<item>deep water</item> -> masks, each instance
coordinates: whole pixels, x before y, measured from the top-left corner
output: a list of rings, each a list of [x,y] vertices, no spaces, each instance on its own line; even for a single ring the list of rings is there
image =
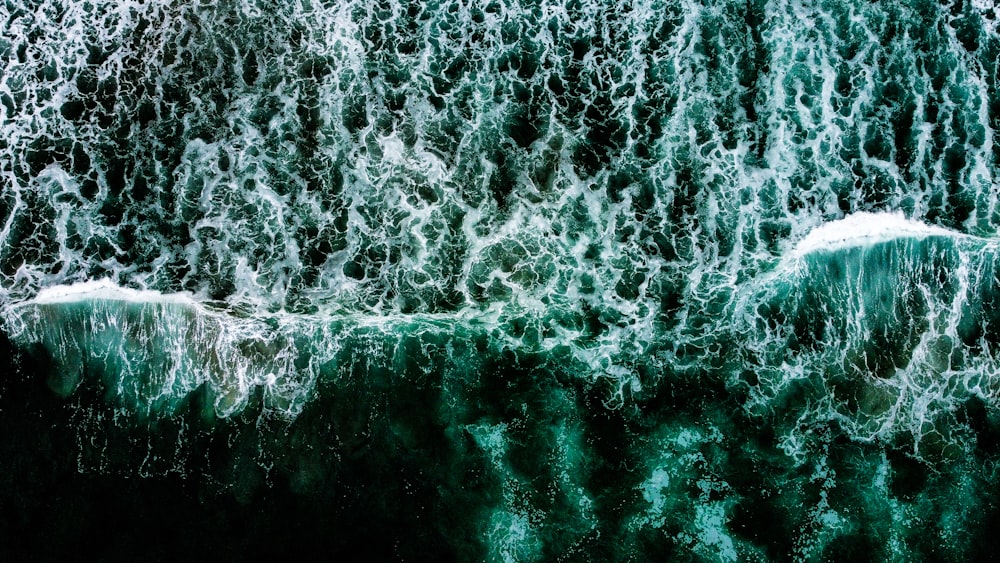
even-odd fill
[[[303,557],[384,561],[967,561],[995,559],[1000,512],[1000,149],[1000,10],[989,1],[542,1],[0,0],[0,559],[221,560]]]

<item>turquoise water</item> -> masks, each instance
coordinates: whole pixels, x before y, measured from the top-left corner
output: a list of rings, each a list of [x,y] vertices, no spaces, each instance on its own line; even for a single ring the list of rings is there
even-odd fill
[[[527,561],[968,560],[989,556],[1000,513],[1000,276],[997,129],[1000,125],[1000,10],[985,0],[945,2],[541,2],[221,1],[79,2],[46,0],[0,3],[0,313],[8,378],[0,387],[0,416],[12,430],[1,446],[5,548],[21,554],[96,532],[93,509],[117,488],[124,491],[105,513],[138,537],[165,519],[185,521],[191,542],[113,543],[106,557],[195,553],[213,525],[231,554],[272,552],[279,541],[341,553],[364,546],[374,559]]]

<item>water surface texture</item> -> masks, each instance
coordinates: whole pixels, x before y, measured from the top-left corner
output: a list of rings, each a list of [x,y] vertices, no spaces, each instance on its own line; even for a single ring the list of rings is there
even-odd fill
[[[888,1],[327,0],[4,0],[0,10],[0,555],[54,558],[65,551],[109,560],[284,557],[319,553],[385,561],[967,561],[992,557],[1000,516],[1000,166],[999,9],[988,0]]]

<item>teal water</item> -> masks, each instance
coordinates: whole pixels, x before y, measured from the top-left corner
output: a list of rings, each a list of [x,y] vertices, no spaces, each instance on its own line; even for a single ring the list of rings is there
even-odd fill
[[[53,554],[101,533],[97,521],[114,521],[124,532],[89,549],[107,559],[188,556],[211,544],[233,557],[319,548],[332,556],[363,547],[373,560],[604,561],[973,560],[991,556],[1000,503],[1000,207],[998,203],[1000,10],[985,0],[944,2],[436,1],[24,1],[0,3],[0,307],[6,379],[0,385],[0,475],[3,552]],[[184,541],[153,535],[167,521],[184,522]]]

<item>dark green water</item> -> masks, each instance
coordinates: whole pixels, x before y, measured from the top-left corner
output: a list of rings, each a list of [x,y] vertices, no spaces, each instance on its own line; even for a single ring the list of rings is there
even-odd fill
[[[1000,517],[1000,166],[999,10],[986,0],[943,2],[613,2],[161,1],[0,1],[0,559],[179,560],[307,557],[423,561],[963,561],[993,559]]]

